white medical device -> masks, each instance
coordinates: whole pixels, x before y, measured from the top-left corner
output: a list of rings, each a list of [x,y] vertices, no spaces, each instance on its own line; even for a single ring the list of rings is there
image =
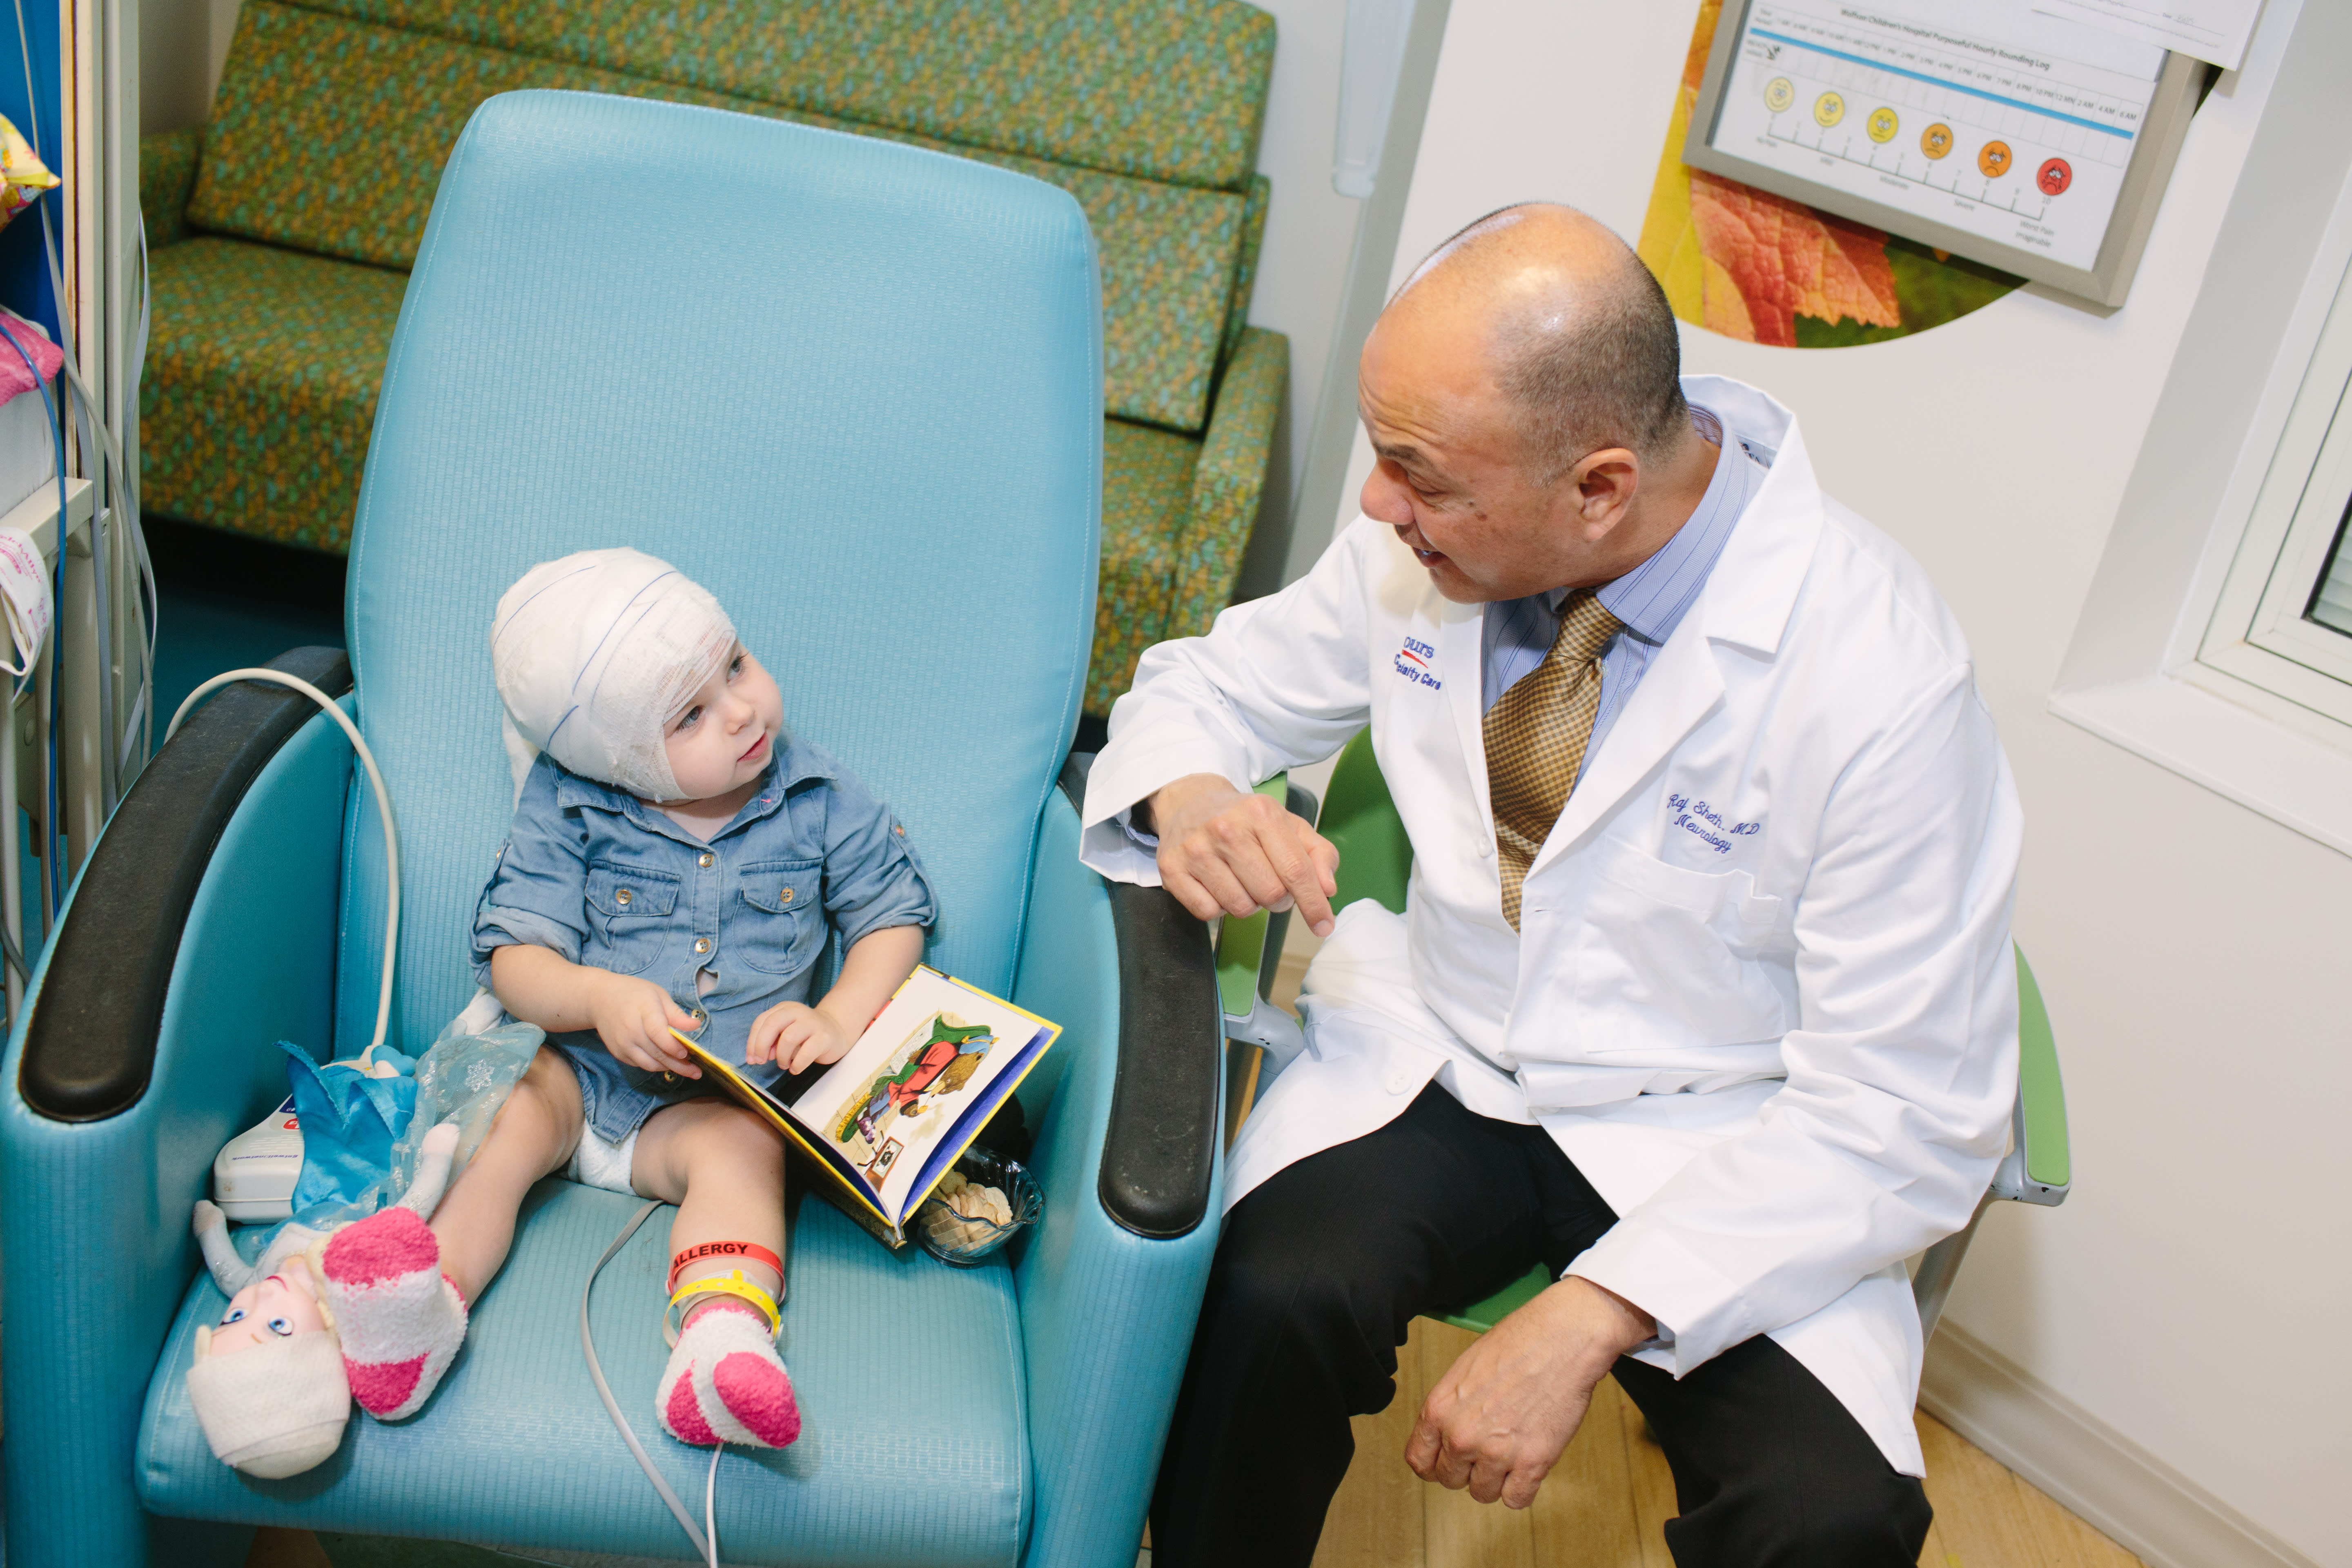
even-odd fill
[[[301,1170],[303,1145],[291,1096],[262,1121],[223,1145],[213,1163],[214,1201],[230,1222],[241,1224],[266,1223],[291,1217],[291,1199]]]

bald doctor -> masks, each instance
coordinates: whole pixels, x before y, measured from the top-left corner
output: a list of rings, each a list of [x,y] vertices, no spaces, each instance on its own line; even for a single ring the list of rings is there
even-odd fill
[[[1682,1568],[1916,1563],[1930,1518],[1911,1419],[1923,1347],[1903,1260],[1966,1223],[2002,1151],[2016,1074],[2015,981],[2009,931],[2021,818],[1961,632],[1915,562],[1819,488],[1793,416],[1741,383],[1679,375],[1676,326],[1660,289],[1619,238],[1570,209],[1525,205],[1480,220],[1431,257],[1387,309],[1360,357],[1360,413],[1379,460],[1354,521],[1302,581],[1146,654],[1089,779],[1085,858],[1110,877],[1165,886],[1200,917],[1292,905],[1326,941],[1305,979],[1306,1050],[1274,1080],[1230,1152],[1224,1225],[1152,1507],[1155,1565],[1307,1563],[1353,1450],[1348,1416],[1385,1407],[1410,1319],[1480,1300],[1542,1262],[1559,1281],[1475,1343],[1429,1394],[1403,1457],[1425,1479],[1525,1508],[1612,1370],[1665,1448],[1682,1508],[1665,1540]],[[1331,920],[1333,847],[1248,789],[1277,771],[1328,756],[1366,725],[1415,852],[1406,914],[1360,900]]]

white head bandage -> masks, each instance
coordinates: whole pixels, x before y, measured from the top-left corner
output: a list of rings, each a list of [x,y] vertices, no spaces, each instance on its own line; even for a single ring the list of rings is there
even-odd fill
[[[543,749],[569,770],[651,801],[676,800],[682,795],[667,757],[666,730],[697,691],[725,667],[737,642],[732,624],[713,596],[665,563],[629,548],[583,551],[532,568],[507,592],[498,605],[491,637],[496,682],[507,713],[506,737],[518,792],[536,753]]]

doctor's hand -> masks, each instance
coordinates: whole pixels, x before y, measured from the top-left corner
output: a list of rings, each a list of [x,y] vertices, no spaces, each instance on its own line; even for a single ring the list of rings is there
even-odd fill
[[[1240,791],[1217,774],[1187,775],[1160,788],[1137,807],[1138,826],[1159,834],[1158,864],[1163,884],[1190,912],[1205,921],[1224,914],[1243,919],[1262,910],[1285,910],[1295,907],[1318,936],[1328,936],[1333,925],[1330,905],[1339,856],[1335,847],[1274,799]]]
[[[1585,1418],[1593,1389],[1621,1354],[1655,1335],[1655,1321],[1623,1299],[1579,1277],[1562,1279],[1506,1318],[1463,1352],[1428,1396],[1403,1455],[1415,1474],[1488,1503],[1499,1500],[1513,1509],[1526,1509]]]

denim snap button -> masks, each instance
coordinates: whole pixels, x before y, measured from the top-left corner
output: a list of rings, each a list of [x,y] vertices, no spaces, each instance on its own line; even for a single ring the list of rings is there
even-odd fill
[[[617,890],[615,897],[616,903],[625,907],[630,905],[633,900],[633,893],[631,889],[624,888]]]
[[[697,860],[698,867],[707,868],[713,865],[715,857],[709,852],[706,851],[698,855]]]
[[[710,950],[712,944],[709,938],[699,938],[695,942],[693,951],[698,954],[707,954]]]

